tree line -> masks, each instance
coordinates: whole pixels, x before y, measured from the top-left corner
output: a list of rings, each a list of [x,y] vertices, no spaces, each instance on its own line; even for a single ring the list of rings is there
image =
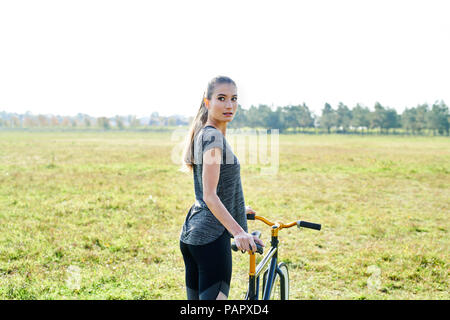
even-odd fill
[[[236,128],[248,127],[276,128],[283,132],[338,133],[354,133],[365,134],[369,133],[388,134],[404,133],[418,135],[424,134],[443,135],[449,135],[449,128],[450,118],[448,106],[442,101],[436,101],[431,107],[427,104],[421,104],[415,107],[407,108],[399,115],[395,109],[381,105],[381,103],[376,102],[372,111],[366,106],[358,104],[351,109],[340,101],[335,109],[329,103],[325,103],[320,115],[315,115],[306,104],[288,106],[272,108],[267,105],[252,106],[247,110],[239,106],[235,117],[230,126]]]
[[[165,127],[184,125],[189,125],[189,118],[180,115],[166,116],[161,116],[156,112],[151,113],[149,117],[138,117],[135,115],[122,116],[118,115],[111,117],[94,117],[87,114],[78,113],[76,116],[64,116],[48,114],[40,114],[36,115],[29,112],[24,114],[10,113],[3,111],[0,114],[0,128],[59,128],[100,129],[107,130],[114,129],[123,130],[128,128]]]
[[[406,109],[399,115],[395,109],[383,106],[377,101],[372,110],[361,104],[357,104],[351,109],[340,101],[335,108],[326,102],[319,115],[314,114],[306,104],[272,107],[262,104],[245,109],[239,104],[234,120],[230,123],[230,127],[237,128],[249,127],[254,128],[278,129],[282,133],[332,133],[347,134],[351,133],[366,134],[394,134],[433,135],[449,135],[449,127],[450,119],[448,106],[441,99],[430,106],[425,103]],[[193,118],[177,115],[165,117],[153,112],[150,116],[138,118],[134,115],[107,117],[94,117],[80,113],[75,116],[34,115],[29,112],[24,114],[8,113],[4,111],[0,113],[0,128],[68,128],[99,128],[104,130],[117,129],[121,130],[129,128],[162,127],[185,126],[189,125]]]

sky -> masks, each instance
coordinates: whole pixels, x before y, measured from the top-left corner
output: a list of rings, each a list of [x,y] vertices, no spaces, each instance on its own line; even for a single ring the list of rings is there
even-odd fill
[[[245,108],[260,104],[279,106],[304,103],[318,115],[327,101],[335,108],[340,101],[353,108],[358,102],[372,109],[376,101],[401,113],[405,107],[442,100],[450,104],[450,20],[448,16],[450,5],[447,0],[404,1],[400,0],[352,1],[348,0],[278,1],[252,0],[162,1],[108,0],[46,1],[0,0],[0,111],[23,113],[72,115],[86,113],[92,116],[136,115],[148,117],[153,111],[165,116],[175,114],[195,116],[208,81],[216,75],[225,75],[234,79],[238,87],[238,101]]]

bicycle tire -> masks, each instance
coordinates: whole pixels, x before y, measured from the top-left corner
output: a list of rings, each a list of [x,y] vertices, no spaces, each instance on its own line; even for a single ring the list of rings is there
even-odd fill
[[[278,266],[278,267],[281,271],[283,274],[284,278],[283,280],[280,276],[280,288],[281,286],[280,299],[283,300],[289,300],[289,274],[287,265],[283,262],[281,262]]]
[[[269,293],[270,300],[289,300],[289,274],[287,265],[283,261],[277,265],[283,275],[282,278],[276,271],[273,281],[273,283],[270,294]],[[267,269],[263,277],[263,289],[267,280]]]

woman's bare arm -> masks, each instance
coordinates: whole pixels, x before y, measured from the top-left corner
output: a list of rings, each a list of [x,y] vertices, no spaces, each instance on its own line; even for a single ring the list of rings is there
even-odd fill
[[[256,251],[255,239],[252,235],[245,232],[242,228],[231,215],[220,200],[216,193],[217,186],[220,174],[220,164],[222,156],[220,148],[213,148],[206,151],[203,156],[203,174],[202,178],[203,184],[203,200],[214,215],[219,221],[234,237],[237,247],[241,250],[249,250]]]

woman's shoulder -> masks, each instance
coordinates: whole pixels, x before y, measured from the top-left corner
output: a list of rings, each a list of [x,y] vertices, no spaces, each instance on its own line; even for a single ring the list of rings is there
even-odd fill
[[[222,133],[219,130],[214,127],[210,126],[204,126],[197,132],[196,136],[201,136],[207,134],[212,134],[210,133],[215,132]]]
[[[209,141],[212,139],[217,141],[218,140],[224,140],[224,136],[223,136],[222,132],[214,127],[210,126],[205,126],[199,131],[198,135],[199,139],[201,137],[203,141]]]
[[[212,126],[208,125],[206,126],[205,126],[200,130],[204,133],[213,133],[211,132],[217,133],[223,136],[222,132],[216,128]]]
[[[202,154],[209,149],[216,147],[223,149],[225,140],[223,134],[217,129],[211,126],[206,126],[201,128],[195,137],[194,142],[194,150]]]

